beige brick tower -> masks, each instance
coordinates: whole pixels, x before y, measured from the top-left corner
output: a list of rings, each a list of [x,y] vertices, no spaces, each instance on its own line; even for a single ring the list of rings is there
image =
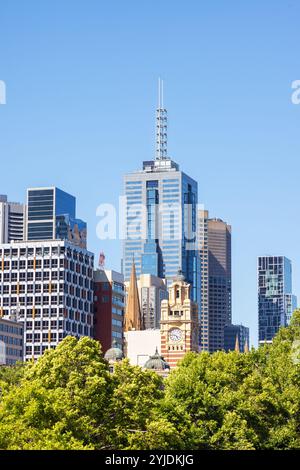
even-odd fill
[[[176,367],[177,363],[187,352],[192,351],[199,352],[199,328],[198,309],[197,304],[190,300],[190,285],[184,281],[184,278],[180,273],[169,288],[169,300],[163,300],[161,304],[161,353],[165,360],[170,366],[171,369]]]

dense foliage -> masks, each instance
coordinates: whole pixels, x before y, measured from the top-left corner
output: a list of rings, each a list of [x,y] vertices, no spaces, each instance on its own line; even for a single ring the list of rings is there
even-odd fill
[[[116,365],[114,374],[109,373],[108,366],[101,353],[99,343],[88,338],[76,339],[68,336],[55,350],[49,350],[35,363],[0,368],[0,449],[233,449],[300,449],[300,310],[294,314],[290,327],[281,329],[272,344],[243,354],[232,352],[203,353],[199,354],[189,353],[165,381],[155,373],[129,365],[127,359]]]

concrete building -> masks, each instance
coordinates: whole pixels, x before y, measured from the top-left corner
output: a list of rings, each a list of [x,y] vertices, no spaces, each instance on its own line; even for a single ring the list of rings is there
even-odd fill
[[[97,269],[94,273],[94,333],[95,337],[101,344],[103,353],[107,353],[114,341],[115,348],[123,349],[123,326],[125,303],[125,293],[124,278],[122,274],[112,270]]]
[[[249,328],[242,325],[236,325],[230,324],[232,325],[225,325],[224,330],[224,347],[225,351],[232,351],[236,350],[236,346],[238,345],[239,352],[243,353],[249,350]]]
[[[24,327],[24,359],[28,360],[39,357],[46,349],[53,348],[66,336],[70,335],[78,337],[85,336],[93,337],[93,268],[94,258],[93,254],[67,241],[53,240],[18,242],[0,245],[0,313],[3,318],[8,318],[16,312],[17,317]]]
[[[26,227],[26,239],[30,241],[37,240],[52,240],[54,239],[67,240],[80,247],[86,249],[87,243],[87,227],[85,222],[76,218],[76,199],[71,195],[55,187],[49,187],[45,188],[29,188],[27,191],[27,204]]]
[[[292,292],[292,264],[290,260],[283,256],[262,256],[258,258],[258,315],[259,337],[259,343],[271,342],[278,331],[280,327],[284,327],[289,324],[292,313],[297,307],[297,299]]]
[[[207,221],[208,237],[208,270],[209,274],[208,283],[208,298],[209,320],[208,331],[209,329],[209,351],[212,352],[224,349],[224,326],[231,323],[232,314],[231,295],[231,227],[225,222],[219,219],[210,219]]]
[[[156,115],[156,155],[154,160],[144,161],[142,170],[124,175],[125,215],[125,228],[123,250],[123,260],[125,281],[129,280],[133,255],[135,260],[137,277],[139,278],[142,274],[150,274],[166,280],[169,286],[180,268],[191,287],[191,298],[200,303],[200,265],[196,237],[198,186],[195,180],[181,171],[178,164],[167,156],[167,112],[160,99]]]
[[[9,243],[14,240],[24,240],[25,232],[25,205],[20,203],[10,202],[7,201],[7,195],[0,195],[0,244],[5,243]]]
[[[12,365],[19,361],[23,361],[23,326],[18,322],[10,319],[6,319],[0,316],[0,365]]]
[[[162,300],[161,309],[161,353],[165,361],[169,364],[171,369],[175,367],[180,359],[182,359],[187,352],[192,351],[199,352],[199,327],[198,304],[190,299],[190,285],[184,281],[184,276],[179,273],[169,288],[169,300]]]

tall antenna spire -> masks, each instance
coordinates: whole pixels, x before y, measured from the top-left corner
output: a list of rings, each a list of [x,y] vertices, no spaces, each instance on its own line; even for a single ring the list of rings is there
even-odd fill
[[[163,160],[168,158],[167,155],[167,111],[163,105],[163,81],[159,77],[158,84],[158,107],[156,113],[156,160]]]

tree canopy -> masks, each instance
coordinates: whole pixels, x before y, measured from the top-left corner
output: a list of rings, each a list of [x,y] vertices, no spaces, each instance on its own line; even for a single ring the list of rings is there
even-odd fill
[[[300,311],[296,311],[289,327],[280,329],[272,344],[268,344],[247,353],[230,352],[202,353],[188,353],[174,371],[164,380],[155,373],[129,364],[128,359],[116,364],[114,373],[110,374],[107,362],[103,358],[99,343],[91,339],[67,337],[54,349],[49,350],[36,362],[0,368],[0,449],[7,449],[234,449],[300,449]]]

